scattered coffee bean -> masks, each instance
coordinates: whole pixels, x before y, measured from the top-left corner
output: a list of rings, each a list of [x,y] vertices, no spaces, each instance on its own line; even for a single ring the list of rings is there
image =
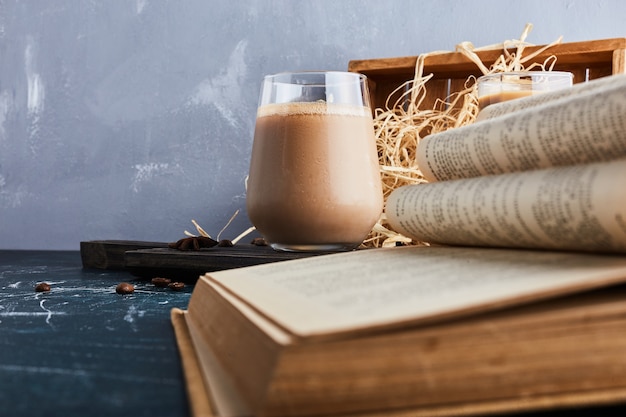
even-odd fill
[[[181,291],[185,286],[185,284],[181,282],[172,282],[168,284],[168,286],[169,288],[175,291]]]
[[[218,246],[219,247],[233,247],[234,245],[232,241],[227,239],[223,239],[219,241]]]
[[[121,282],[123,283],[118,284],[116,288],[116,293],[121,294],[130,294],[134,292],[134,287],[131,283]]]
[[[168,278],[158,277],[154,277],[156,278],[152,278],[151,283],[156,286],[159,287],[167,287],[171,282],[172,281]]]
[[[257,237],[252,240],[251,244],[258,246],[267,246],[268,244],[268,243],[265,238],[261,237]]]
[[[177,249],[182,251],[189,250],[199,250],[202,248],[209,248],[214,246],[218,244],[218,242],[211,238],[203,236],[196,237],[183,238],[175,242],[168,243],[168,248]]]
[[[38,283],[35,287],[35,291],[38,292],[47,292],[51,290],[51,288],[49,284],[45,282],[40,282],[42,283]]]

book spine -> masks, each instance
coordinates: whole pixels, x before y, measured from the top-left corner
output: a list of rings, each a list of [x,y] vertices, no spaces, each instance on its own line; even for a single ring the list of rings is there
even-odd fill
[[[576,164],[608,161],[626,156],[626,77],[620,76],[603,88],[595,88],[573,95],[480,122],[428,136],[419,143],[416,158],[417,163],[425,178],[431,182],[523,171]]]
[[[626,252],[626,189],[618,178],[626,178],[626,158],[610,162],[571,166],[517,173],[407,186],[396,189],[388,198],[386,211],[387,219],[394,230],[418,241],[454,245],[511,247],[613,252]]]

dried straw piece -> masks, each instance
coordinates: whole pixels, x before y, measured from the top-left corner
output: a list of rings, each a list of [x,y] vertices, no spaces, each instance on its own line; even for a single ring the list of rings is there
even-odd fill
[[[247,229],[243,232],[239,234],[236,238],[231,241],[233,245],[239,241],[244,237],[253,232],[253,231],[257,229],[253,226]],[[222,234],[225,230],[232,222],[236,217],[239,214],[240,210],[236,210],[224,227],[220,231],[217,236],[216,240],[219,241]],[[211,238],[211,236],[194,220],[190,220],[194,225],[200,236]],[[198,237],[198,236],[186,230],[184,232],[185,236],[194,237]]]
[[[220,241],[221,239],[220,240],[221,235],[227,227],[231,224],[234,219],[239,213],[240,210],[239,209],[235,211],[235,212],[231,217],[226,224],[220,231],[217,236],[217,240]]]
[[[473,76],[467,79],[463,90],[437,100],[432,109],[421,108],[426,96],[426,87],[433,74],[424,75],[424,62],[427,57],[442,52],[431,52],[417,57],[414,78],[401,85],[391,93],[385,104],[385,108],[377,108],[374,112],[374,125],[379,159],[384,201],[398,187],[426,182],[416,162],[417,147],[420,140],[428,135],[474,123],[479,110],[475,80]],[[561,42],[561,38],[531,54],[523,56],[524,49],[532,44],[526,43],[526,38],[532,29],[532,25],[527,23],[519,40],[510,40],[503,43],[476,49],[470,42],[462,42],[456,46],[456,51],[463,54],[476,64],[483,74],[529,69],[540,67],[545,70],[552,70],[557,57],[551,56],[542,64],[534,63],[526,68],[525,64],[552,46]],[[399,243],[425,246],[425,242],[416,242],[390,230],[384,213],[363,243],[362,247],[375,247],[394,246]],[[502,54],[490,68],[486,67],[475,52],[488,49],[503,49]],[[391,103],[391,98],[401,93],[395,102]]]
[[[194,225],[200,236],[211,238],[211,237],[196,221],[192,219],[191,221]],[[194,235],[186,230],[185,229],[184,234],[190,237],[197,237],[197,235]]]

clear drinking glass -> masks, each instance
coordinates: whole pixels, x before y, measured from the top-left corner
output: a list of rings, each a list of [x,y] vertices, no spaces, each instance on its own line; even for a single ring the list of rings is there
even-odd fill
[[[293,72],[266,76],[263,81],[257,114],[247,189],[247,211],[251,222],[275,250],[294,251],[328,251],[353,249],[363,242],[382,212],[383,201],[378,159],[366,78],[362,74],[343,72]]]
[[[573,84],[573,74],[569,72],[555,71],[519,71],[515,72],[507,72],[495,73],[482,76],[477,79],[477,91],[480,110],[491,104],[527,96],[538,93],[557,90],[562,88],[571,87]]]

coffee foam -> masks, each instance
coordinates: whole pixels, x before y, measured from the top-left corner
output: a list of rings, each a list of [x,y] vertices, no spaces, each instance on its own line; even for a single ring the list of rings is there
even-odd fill
[[[257,113],[257,117],[264,117],[276,115],[280,116],[293,115],[330,115],[353,116],[371,116],[371,111],[369,107],[342,104],[328,103],[322,100],[314,102],[296,102],[273,104],[264,105],[258,108]]]

